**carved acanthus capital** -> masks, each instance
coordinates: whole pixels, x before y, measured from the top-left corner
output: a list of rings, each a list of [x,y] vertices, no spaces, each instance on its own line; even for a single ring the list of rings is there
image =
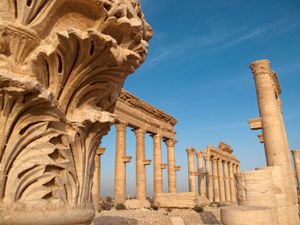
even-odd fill
[[[190,147],[186,149],[187,154],[190,156],[194,156],[196,149],[194,147]]]
[[[198,159],[201,159],[203,155],[203,152],[199,150],[195,153]]]
[[[167,147],[174,147],[177,142],[175,139],[165,139],[164,142],[166,143]]]

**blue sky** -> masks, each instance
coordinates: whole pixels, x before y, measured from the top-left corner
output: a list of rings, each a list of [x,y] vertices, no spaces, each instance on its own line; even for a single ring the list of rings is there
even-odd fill
[[[282,89],[283,112],[291,149],[300,148],[300,28],[300,0],[294,0],[191,0],[141,0],[142,7],[146,18],[154,30],[154,35],[149,48],[149,55],[145,63],[133,74],[129,76],[125,84],[126,89],[142,99],[175,117],[179,121],[175,128],[177,133],[176,158],[176,163],[182,167],[177,176],[178,182],[178,191],[187,191],[188,186],[187,173],[187,159],[185,148],[191,146],[202,149],[209,144],[217,146],[219,141],[223,141],[233,147],[235,155],[241,160],[241,170],[247,170],[266,165],[263,146],[258,141],[257,132],[249,130],[247,120],[258,116],[258,110],[254,82],[248,64],[257,59],[270,59],[272,69],[277,72]],[[108,149],[102,158],[102,175],[101,195],[112,195],[113,185],[115,137],[115,131],[113,127],[108,136],[103,139],[103,146]],[[133,156],[133,160],[127,167],[127,189],[129,194],[134,195],[135,191],[135,141],[133,132],[128,129],[127,144],[127,154]],[[146,154],[148,159],[152,159],[153,151],[152,141],[149,134],[146,138]],[[147,170],[147,191],[150,196],[152,192],[152,164]],[[167,170],[164,174],[164,187],[166,191]],[[163,145],[163,159],[166,163],[166,149]]]

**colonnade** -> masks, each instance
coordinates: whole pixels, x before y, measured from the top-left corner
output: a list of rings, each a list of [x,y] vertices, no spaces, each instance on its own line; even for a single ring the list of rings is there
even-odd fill
[[[235,176],[239,171],[239,161],[232,157],[226,157],[226,153],[221,150],[215,150],[213,147],[209,146],[203,151],[198,151],[194,148],[187,148],[186,150],[188,157],[188,169],[189,191],[192,192],[196,192],[196,177],[198,177],[198,192],[200,196],[205,196],[211,202],[236,202],[237,198],[236,197],[236,181]],[[194,159],[195,154],[197,158],[197,171],[195,170]],[[205,166],[204,165],[203,160],[204,158]],[[218,154],[219,151],[222,154]]]
[[[176,193],[176,173],[180,168],[175,165],[175,147],[176,141],[162,136],[160,133],[152,134],[154,150],[153,151],[153,176],[154,184],[153,195],[163,192],[163,169],[168,169],[168,192],[172,193]],[[126,195],[126,163],[131,162],[131,157],[126,155],[126,127],[133,127],[129,123],[119,122],[116,125],[116,143],[115,166],[114,194],[115,204],[124,203]],[[142,201],[146,200],[146,166],[151,164],[151,160],[147,160],[145,157],[145,135],[148,131],[145,129],[134,127],[132,130],[134,131],[136,139],[136,198]],[[167,149],[167,155],[168,163],[163,165],[162,161],[162,141],[165,142]]]

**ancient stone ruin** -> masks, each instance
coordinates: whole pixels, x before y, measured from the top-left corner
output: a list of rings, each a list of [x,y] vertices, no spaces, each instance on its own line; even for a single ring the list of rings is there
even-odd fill
[[[262,135],[259,135],[260,140],[264,145],[266,156],[267,167],[241,173],[238,177],[237,187],[238,189],[238,202],[239,206],[221,209],[221,215],[223,224],[228,225],[238,224],[243,225],[254,224],[295,225],[299,224],[299,212],[294,175],[291,162],[290,151],[282,115],[280,95],[281,90],[276,73],[271,71],[270,66],[270,61],[266,60],[259,60],[252,63],[250,66],[255,80],[260,117],[256,119],[249,120],[250,127],[255,130],[262,129]],[[297,160],[297,156],[295,162],[297,172]]]
[[[91,195],[94,166],[94,158],[102,136],[106,134],[115,119],[113,113],[126,76],[134,71],[144,60],[147,54],[148,43],[152,33],[150,26],[145,21],[138,1],[134,0],[20,0],[13,1],[1,0],[0,5],[0,127],[2,133],[0,140],[0,225],[21,224],[49,224],[53,225],[90,224],[95,214]]]

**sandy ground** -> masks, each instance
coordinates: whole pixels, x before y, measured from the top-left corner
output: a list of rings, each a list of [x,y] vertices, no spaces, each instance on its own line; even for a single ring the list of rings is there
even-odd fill
[[[113,209],[109,211],[103,211],[97,214],[92,225],[205,225],[211,225],[220,224],[220,208],[206,208],[204,212],[198,213],[192,210],[184,210],[174,209],[170,212],[164,209],[155,211],[155,210],[146,209],[140,210],[117,210]],[[184,223],[176,223],[171,221],[177,221],[178,219]]]

